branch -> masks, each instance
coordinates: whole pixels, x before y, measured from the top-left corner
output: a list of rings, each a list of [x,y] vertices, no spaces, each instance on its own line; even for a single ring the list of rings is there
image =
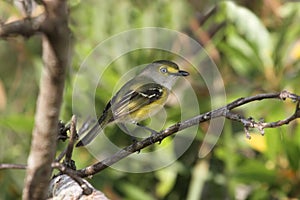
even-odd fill
[[[1,25],[0,28],[0,38],[7,38],[5,37],[20,35],[25,37],[29,37],[39,32],[43,32],[43,25],[45,21],[46,15],[44,14],[42,14],[38,16],[33,18],[25,18],[21,20],[16,21]]]
[[[22,164],[13,164],[7,163],[4,163],[0,164],[0,170],[3,169],[25,169],[28,167],[26,165]]]
[[[43,48],[43,58],[44,66],[42,70],[39,93],[36,108],[34,128],[30,152],[28,159],[28,164],[23,195],[23,200],[40,199],[45,199],[48,186],[52,171],[51,164],[54,160],[56,149],[56,145],[58,133],[58,126],[60,110],[63,95],[66,70],[69,64],[70,56],[70,46],[71,44],[70,31],[68,27],[68,6],[66,1],[60,0],[52,0],[50,1],[43,1],[46,11],[46,17],[42,28],[43,32],[42,42]]]
[[[66,154],[65,157],[64,162],[67,166],[73,168],[71,169],[75,169],[75,165],[73,160],[72,159],[72,155],[74,147],[74,145],[77,139],[77,133],[76,129],[77,119],[75,115],[73,115],[71,120],[70,133],[70,139],[66,150]]]
[[[72,178],[81,188],[83,192],[84,195],[90,195],[93,191],[93,190],[82,178],[78,176],[72,171],[66,169],[70,169],[63,164],[56,162],[51,164],[52,168],[54,168],[58,169],[61,173],[66,174]]]
[[[79,170],[75,170],[58,162],[51,163],[51,167],[59,169],[61,173],[66,174],[74,179],[83,189],[86,188],[80,177],[84,177],[91,176],[97,173],[135,152],[139,152],[140,150],[157,142],[161,142],[165,138],[182,130],[206,121],[210,120],[214,118],[223,117],[228,118],[226,119],[237,121],[243,124],[245,131],[247,137],[250,138],[249,129],[252,128],[256,128],[260,131],[263,136],[265,128],[273,128],[288,124],[292,121],[300,117],[300,109],[299,104],[300,100],[300,96],[294,94],[287,91],[281,91],[283,92],[275,93],[260,94],[250,97],[240,98],[220,108],[205,113],[184,121],[183,122],[179,122],[160,132],[156,135],[153,135],[143,140],[128,146],[116,153],[112,156],[97,163],[87,167]],[[238,114],[232,112],[232,110],[248,103],[256,101],[265,100],[268,99],[278,99],[283,101],[287,99],[297,102],[295,112],[290,116],[285,119],[267,123],[260,121],[256,122],[251,118],[246,118]],[[26,165],[6,164],[0,165],[0,169],[22,169],[26,168]],[[71,125],[73,134],[75,133],[74,126],[75,122],[74,117]],[[83,191],[88,194],[91,191],[88,188],[87,191]]]
[[[54,199],[73,199],[88,200],[92,199],[103,200],[108,200],[108,198],[101,192],[92,187],[86,180],[81,180],[82,182],[92,190],[90,194],[83,194],[84,191],[76,181],[70,177],[66,175],[61,175],[56,177],[51,180],[49,189],[48,190],[47,200]]]
[[[55,162],[51,164],[52,169],[57,169],[63,174],[53,177],[49,185],[47,199],[80,199],[100,199],[107,200],[106,196],[100,191],[93,188],[87,181],[82,179],[81,177],[77,176],[76,171],[68,169],[66,166],[58,162]],[[0,169],[25,169],[28,167],[23,164],[8,164],[4,163],[0,165]],[[66,185],[69,187],[62,187]]]
[[[182,130],[199,124],[205,122],[214,118],[223,117],[232,120],[237,121],[242,123],[245,129],[246,135],[250,139],[249,131],[248,133],[249,128],[257,128],[263,135],[263,130],[266,128],[272,128],[280,126],[287,124],[296,119],[300,117],[300,111],[299,106],[300,96],[294,94],[287,91],[281,91],[283,92],[275,93],[260,94],[253,96],[244,98],[240,98],[230,103],[225,106],[215,110],[207,112],[203,114],[199,115],[187,120],[175,124],[166,129],[161,131],[157,134],[144,139],[124,148],[110,157],[90,166],[76,171],[76,174],[81,177],[85,177],[93,175],[99,172],[115,163],[124,158],[135,152],[139,152],[140,150],[157,142],[161,142],[165,138]],[[283,101],[287,98],[297,102],[296,109],[293,115],[285,119],[274,122],[267,123],[263,122],[256,122],[251,118],[246,119],[240,115],[231,112],[233,109],[254,101],[258,101],[268,99],[278,99]]]

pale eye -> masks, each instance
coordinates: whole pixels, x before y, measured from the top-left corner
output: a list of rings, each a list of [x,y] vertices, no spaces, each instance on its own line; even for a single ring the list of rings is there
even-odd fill
[[[163,67],[162,69],[161,67],[160,71],[163,73],[167,73],[168,70],[167,69]]]

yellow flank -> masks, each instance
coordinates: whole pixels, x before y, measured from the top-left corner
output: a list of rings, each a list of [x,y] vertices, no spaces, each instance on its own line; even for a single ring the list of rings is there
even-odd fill
[[[82,139],[78,142],[76,146],[83,146],[89,144],[97,135],[100,131],[99,124],[102,130],[107,124],[115,122],[124,123],[135,123],[150,117],[158,112],[163,107],[167,100],[170,90],[178,77],[189,76],[188,72],[179,69],[178,65],[172,61],[164,60],[158,60],[146,66],[139,74],[124,85],[109,102],[105,108],[102,115],[99,117],[97,122]]]
[[[131,113],[129,117],[131,118],[131,120],[136,122],[139,121],[143,120],[153,115],[161,109],[164,105],[167,100],[169,92],[168,89],[164,88],[163,89],[163,93],[162,97],[154,102],[151,103],[141,108],[136,111]]]

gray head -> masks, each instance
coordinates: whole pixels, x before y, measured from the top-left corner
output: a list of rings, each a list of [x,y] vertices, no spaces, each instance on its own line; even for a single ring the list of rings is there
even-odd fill
[[[181,76],[187,76],[190,74],[187,72],[179,69],[178,65],[175,63],[171,61],[165,60],[158,60],[146,66],[140,75],[149,77],[150,78],[154,80],[155,82],[160,84],[167,88],[172,89],[171,88],[175,82],[176,79]]]

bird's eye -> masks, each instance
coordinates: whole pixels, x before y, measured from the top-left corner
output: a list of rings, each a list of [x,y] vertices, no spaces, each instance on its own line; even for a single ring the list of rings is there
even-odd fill
[[[167,73],[168,70],[164,67],[163,67],[159,69],[161,70],[160,71],[163,73]]]

